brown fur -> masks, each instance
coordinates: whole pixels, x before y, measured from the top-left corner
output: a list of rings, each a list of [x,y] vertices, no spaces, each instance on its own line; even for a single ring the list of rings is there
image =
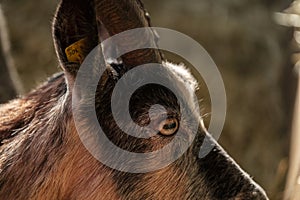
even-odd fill
[[[98,199],[120,199],[116,193],[116,189],[112,179],[111,170],[104,166],[101,166],[98,161],[93,158],[87,151],[81,143],[74,127],[73,121],[69,121],[67,127],[66,134],[70,135],[64,147],[66,150],[66,154],[57,166],[57,170],[53,171],[48,180],[41,185],[31,199],[45,199],[45,197],[51,199],[85,199],[89,200]],[[98,188],[102,188],[101,193],[99,192]]]
[[[192,95],[196,86],[196,82],[190,73],[183,67],[164,62],[164,67],[161,71],[145,70],[145,74],[149,77],[155,77],[167,81],[181,94],[180,98],[185,104],[181,111],[178,100],[170,89],[154,84],[149,84],[138,89],[131,98],[129,108],[132,120],[141,126],[149,124],[150,120],[148,110],[152,105],[159,104],[165,107],[168,116],[178,120],[184,133],[177,141],[176,145],[170,147],[168,156],[174,156],[182,146],[183,142],[191,140],[191,132],[197,132],[195,139],[190,147],[178,160],[162,169],[142,174],[134,173],[128,173],[109,168],[93,157],[85,148],[79,138],[74,122],[73,113],[71,108],[74,83],[80,64],[67,62],[64,49],[82,36],[87,37],[90,43],[89,49],[99,41],[98,26],[92,1],[76,0],[63,0],[58,8],[54,23],[53,35],[58,56],[65,74],[56,75],[36,90],[21,98],[0,107],[0,198],[5,200],[40,199],[90,199],[125,199],[190,199],[219,200],[239,198],[244,200],[251,199],[267,200],[263,191],[227,154],[208,134],[201,124],[200,114],[195,112],[192,106],[193,100]],[[128,151],[140,153],[152,152],[161,148],[173,140],[174,136],[167,137],[159,133],[147,139],[136,138],[128,135],[117,126],[111,111],[111,97],[115,85],[122,75],[129,68],[123,64],[107,64],[105,74],[100,81],[95,96],[95,104],[98,121],[106,135],[114,144]],[[75,108],[80,110],[81,121],[77,126],[83,127],[87,136],[95,132],[86,109]],[[198,158],[200,147],[205,136],[208,136],[212,151],[204,158]],[[74,91],[79,104],[88,106],[85,97],[79,95],[80,91]],[[159,161],[146,160],[137,167],[157,165]],[[192,130],[190,123],[199,123],[199,130]],[[133,74],[130,78],[137,82],[142,78]],[[156,121],[162,114],[160,110],[155,111]],[[147,132],[158,132],[152,127],[146,127]],[[116,106],[124,106],[124,102],[119,98]],[[139,2],[129,0],[123,4],[133,3],[142,6]],[[102,146],[95,146],[101,150]]]

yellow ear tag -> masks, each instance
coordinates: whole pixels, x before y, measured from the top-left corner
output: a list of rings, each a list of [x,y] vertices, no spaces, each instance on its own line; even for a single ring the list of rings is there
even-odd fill
[[[86,45],[86,38],[84,38],[74,43],[65,49],[65,51],[67,58],[69,62],[73,62],[81,64],[84,60],[86,55],[85,56],[85,52],[84,48]]]

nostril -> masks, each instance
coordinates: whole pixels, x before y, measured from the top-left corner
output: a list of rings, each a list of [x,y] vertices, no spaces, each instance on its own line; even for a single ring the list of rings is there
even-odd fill
[[[245,198],[246,196],[245,200],[269,200],[265,192],[259,185],[255,183],[256,184],[252,184],[252,192],[250,189],[249,193],[250,191],[250,195],[248,192],[248,198],[246,195]]]
[[[257,191],[253,191],[251,197],[252,195],[252,199],[255,200],[268,200],[267,196],[263,193],[265,192]]]
[[[259,186],[257,185],[253,192],[252,193],[252,194],[254,198],[254,199],[261,200],[269,200],[269,199],[266,194],[264,190]]]
[[[267,196],[263,190],[259,189],[255,189],[254,191],[250,192],[243,192],[237,195],[234,199],[235,200],[269,200]]]
[[[234,200],[269,200],[267,196],[261,193],[256,192],[252,192],[252,194],[241,194],[234,198]]]

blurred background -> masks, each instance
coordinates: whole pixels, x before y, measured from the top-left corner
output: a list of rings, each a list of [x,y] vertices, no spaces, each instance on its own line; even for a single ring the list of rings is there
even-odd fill
[[[285,185],[289,161],[288,157],[291,132],[291,125],[296,87],[296,74],[293,70],[291,56],[295,48],[292,41],[293,35],[293,29],[276,24],[273,13],[281,11],[290,5],[291,0],[213,0],[144,0],[147,10],[152,14],[152,25],[177,30],[197,40],[209,53],[219,68],[223,77],[226,89],[228,105],[226,123],[219,142],[240,165],[260,184],[265,188],[271,199],[282,199]],[[10,37],[12,58],[23,87],[26,92],[35,87],[55,72],[60,71],[55,54],[51,36],[51,22],[58,0],[41,0],[37,1],[29,0],[13,0],[9,1],[1,1]],[[199,96],[202,100],[202,113],[207,123],[210,116],[210,102],[205,85],[201,82]]]

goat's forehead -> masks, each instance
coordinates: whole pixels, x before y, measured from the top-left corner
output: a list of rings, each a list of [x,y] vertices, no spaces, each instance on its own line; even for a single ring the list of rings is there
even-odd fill
[[[149,110],[144,110],[151,107],[151,112],[156,110],[153,110],[152,104],[158,104],[162,108],[163,106],[170,115],[172,113],[178,116],[182,117],[186,120],[192,116],[185,117],[181,114],[186,113],[194,114],[192,115],[200,120],[200,115],[201,115],[195,91],[197,88],[197,82],[192,75],[188,69],[183,65],[176,65],[168,62],[164,62],[162,68],[157,71],[149,69],[149,71],[144,72],[148,78],[150,77],[156,81],[154,84],[148,84],[142,85],[136,89],[129,100],[135,100],[133,106],[135,111],[138,111],[138,108],[142,108],[144,112],[148,113]],[[133,74],[132,79],[136,79],[132,82],[139,84],[140,81],[143,82],[143,77],[141,77],[137,74]],[[126,90],[126,87],[123,88]],[[121,103],[118,104],[121,106]],[[143,99],[141,102],[141,98]]]
[[[197,89],[198,84],[197,81],[191,73],[189,69],[183,64],[179,64],[179,65],[168,62],[164,62],[163,64],[176,76],[176,78],[186,83],[187,86],[191,88],[188,88],[193,91]]]
[[[112,74],[118,82],[112,89],[121,93],[127,93],[139,90],[140,89],[147,85],[159,85],[164,87],[153,87],[150,94],[149,90],[147,95],[155,97],[160,97],[167,101],[173,101],[172,97],[168,98],[163,95],[164,91],[168,93],[171,92],[178,98],[183,98],[185,105],[191,105],[195,104],[196,97],[195,92],[198,88],[198,83],[197,81],[186,66],[182,64],[179,65],[168,62],[163,62],[162,65],[151,64],[150,66],[139,66],[133,70],[127,71],[125,66],[122,64],[110,64],[112,70]],[[157,92],[153,91],[157,88]],[[163,88],[166,90],[159,90]],[[113,79],[110,80],[113,81]],[[118,90],[115,89],[118,88]]]

